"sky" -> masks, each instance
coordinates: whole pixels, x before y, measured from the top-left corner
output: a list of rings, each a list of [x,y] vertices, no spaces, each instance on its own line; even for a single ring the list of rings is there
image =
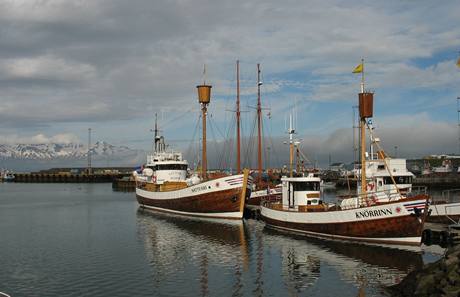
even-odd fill
[[[233,124],[236,85],[235,62],[240,59],[241,96],[243,113],[243,133],[249,138],[252,134],[257,93],[257,63],[261,64],[262,85],[261,90],[264,119],[265,146],[279,147],[278,154],[285,156],[286,122],[289,112],[296,115],[296,135],[309,159],[325,163],[331,155],[332,161],[351,161],[353,155],[352,146],[353,106],[357,104],[360,76],[351,72],[364,58],[366,89],[375,92],[373,124],[384,148],[391,153],[408,158],[420,157],[428,154],[459,153],[457,99],[460,95],[460,68],[456,66],[460,48],[460,2],[415,0],[385,1],[326,0],[316,1],[235,0],[229,1],[176,0],[160,1],[142,0],[80,1],[64,0],[0,0],[0,143],[87,142],[88,127],[92,127],[92,138],[144,150],[150,150],[154,115],[158,113],[161,130],[172,148],[186,150],[193,140],[199,115],[196,88],[204,79],[213,86],[209,115],[212,132],[207,136],[211,141],[222,142]],[[206,77],[202,76],[206,64]]]

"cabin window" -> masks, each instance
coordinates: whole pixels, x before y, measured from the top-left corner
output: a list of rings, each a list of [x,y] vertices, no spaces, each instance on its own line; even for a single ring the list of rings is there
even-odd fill
[[[384,170],[385,169],[385,165],[378,165],[377,169],[380,170]]]
[[[186,171],[187,169],[187,165],[185,164],[161,164],[154,166],[149,168],[152,168],[154,170],[182,170]]]
[[[410,176],[394,176],[394,179],[397,184],[411,184],[412,182],[412,177]],[[384,184],[393,184],[391,177],[384,177]]]
[[[295,191],[319,191],[320,189],[320,183],[318,182],[295,182],[294,184],[293,182],[294,190]]]

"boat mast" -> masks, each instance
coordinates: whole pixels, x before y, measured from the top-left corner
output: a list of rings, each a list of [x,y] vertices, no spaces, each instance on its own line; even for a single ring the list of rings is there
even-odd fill
[[[288,134],[289,132],[289,141],[290,157],[289,161],[290,165],[290,177],[293,177],[293,167],[294,149],[294,144],[293,135],[295,131],[293,127],[292,118],[292,114],[290,114],[289,121],[289,129]]]
[[[240,95],[239,74],[239,61],[238,59],[236,63],[237,83],[237,93],[236,110],[237,130],[237,174],[241,174],[241,164],[240,137]]]
[[[160,139],[158,127],[157,120],[157,113],[155,113],[155,119],[154,136],[154,152],[158,152],[160,149]]]
[[[261,110],[262,112],[261,104],[260,91],[260,87],[262,83],[260,79],[260,64],[257,64],[257,77],[258,85],[257,112],[258,132],[258,152],[257,150],[258,156],[258,173],[259,171],[258,180],[258,184],[260,184],[262,180],[262,147],[261,126]]]
[[[362,67],[361,74],[362,74],[361,85],[361,91],[359,94],[359,102],[360,124],[360,147],[361,171],[361,192],[367,201],[367,191],[366,168],[366,126],[367,118],[373,117],[373,93],[365,91],[364,86],[364,58],[361,62]]]
[[[202,116],[202,127],[203,132],[202,145],[202,162],[201,175],[202,179],[206,179],[207,175],[207,166],[206,143],[206,124],[207,106],[210,102],[211,92],[212,85],[206,85],[205,76],[205,67],[204,69],[204,81],[202,85],[197,85],[198,95],[198,100],[201,106]]]

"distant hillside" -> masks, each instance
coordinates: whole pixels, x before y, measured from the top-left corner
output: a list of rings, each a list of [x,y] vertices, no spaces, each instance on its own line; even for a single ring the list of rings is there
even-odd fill
[[[79,143],[47,143],[45,144],[0,144],[0,167],[10,168],[14,170],[34,170],[60,166],[64,167],[85,166],[87,162],[88,153],[87,146]],[[94,166],[134,166],[144,162],[146,153],[141,150],[137,150],[124,146],[116,146],[103,141],[98,141],[91,146],[91,158]]]

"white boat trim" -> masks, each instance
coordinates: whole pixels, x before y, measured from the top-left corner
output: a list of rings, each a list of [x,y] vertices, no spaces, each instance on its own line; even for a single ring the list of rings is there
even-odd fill
[[[243,214],[242,212],[235,212],[205,213],[187,212],[168,209],[156,207],[145,205],[141,205],[142,208],[146,208],[147,209],[156,211],[172,213],[182,215],[184,215],[196,217],[217,218],[237,219],[241,219]]]
[[[345,236],[329,234],[302,230],[283,227],[270,224],[267,223],[265,224],[271,228],[285,230],[290,232],[310,235],[315,237],[345,240],[361,241],[370,243],[374,242],[375,243],[403,243],[407,244],[409,243],[415,245],[420,245],[421,241],[421,237],[411,237],[377,238],[359,237]]]

